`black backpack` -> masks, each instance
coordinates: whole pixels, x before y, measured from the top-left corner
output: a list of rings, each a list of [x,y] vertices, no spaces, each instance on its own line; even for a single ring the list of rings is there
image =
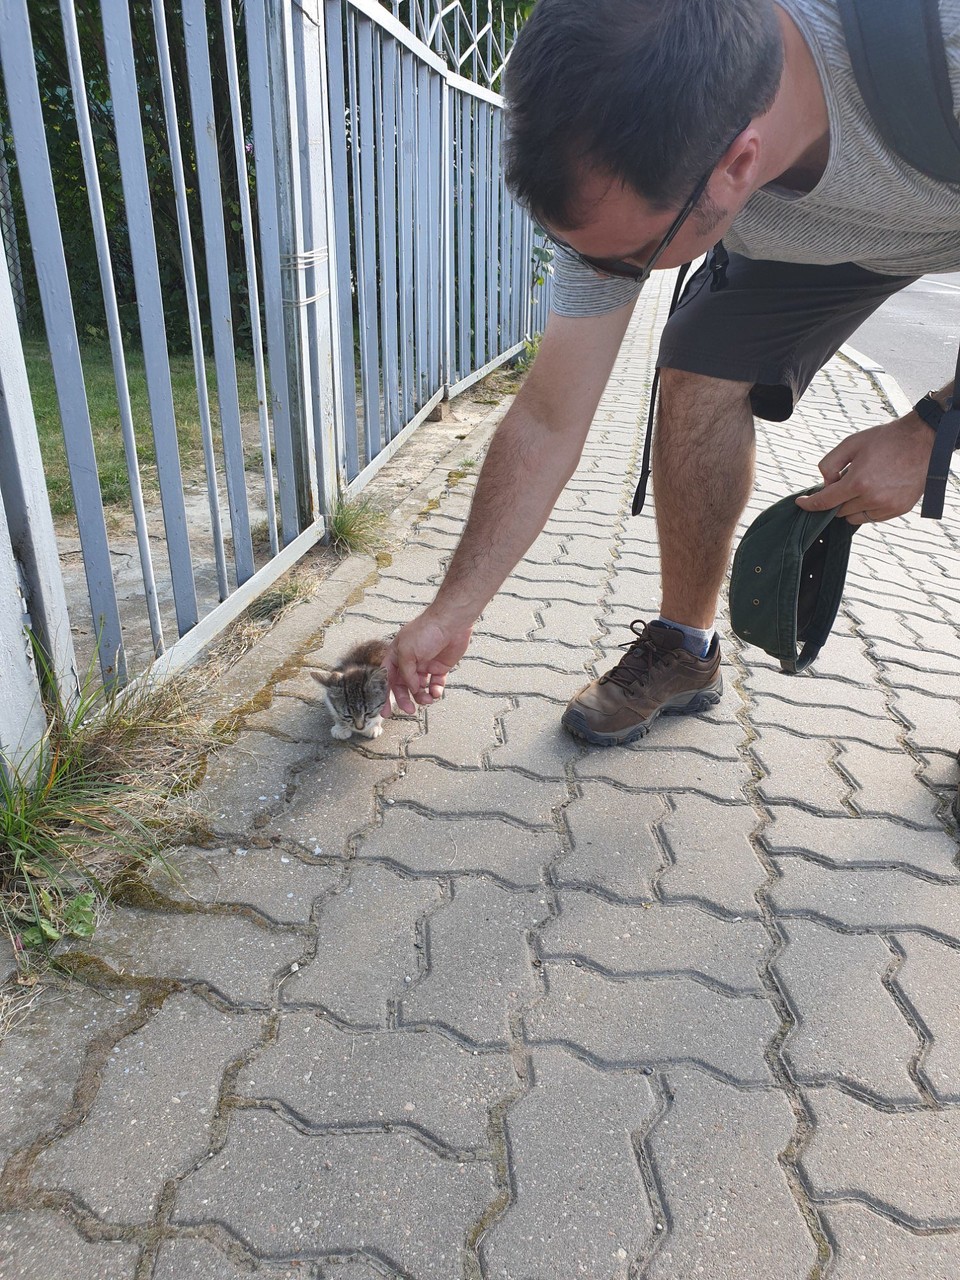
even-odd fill
[[[837,0],[849,53],[861,95],[886,145],[919,171],[939,181],[960,186],[960,128],[957,124],[937,0]],[[937,428],[920,515],[938,520],[942,515],[951,458],[960,437],[960,355],[958,351],[954,395]],[[654,378],[641,474],[633,504],[634,516],[642,509],[650,468],[649,459],[658,379]],[[714,279],[712,287],[722,287],[722,245],[713,251]],[[671,311],[678,301],[683,281],[680,275]]]

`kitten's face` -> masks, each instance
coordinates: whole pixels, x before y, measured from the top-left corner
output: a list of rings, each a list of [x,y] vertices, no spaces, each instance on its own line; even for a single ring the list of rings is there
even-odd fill
[[[385,704],[387,693],[387,674],[380,668],[365,668],[346,672],[314,673],[315,677],[324,688],[326,702],[336,723],[353,732],[363,733],[378,725]]]

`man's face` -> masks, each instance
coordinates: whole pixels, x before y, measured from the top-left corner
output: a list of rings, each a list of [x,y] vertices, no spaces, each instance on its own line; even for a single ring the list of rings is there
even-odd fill
[[[583,175],[580,187],[580,208],[584,210],[582,225],[573,230],[558,232],[557,240],[568,245],[584,258],[620,261],[640,269],[648,264],[669,231],[681,209],[657,210],[635,192],[604,175],[594,171]],[[672,268],[703,255],[722,237],[739,210],[730,211],[714,201],[710,189],[715,185],[712,180],[656,263],[656,269]],[[613,271],[609,274],[626,274]]]

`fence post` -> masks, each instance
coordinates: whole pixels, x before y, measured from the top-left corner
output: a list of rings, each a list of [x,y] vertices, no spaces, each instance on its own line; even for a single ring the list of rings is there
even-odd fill
[[[298,307],[311,361],[312,406],[309,421],[313,428],[321,513],[328,517],[338,496],[342,451],[336,425],[342,422],[342,405],[336,391],[335,368],[339,368],[339,326],[335,321],[338,300],[332,287],[335,276],[335,245],[332,204],[332,155],[330,135],[329,86],[327,77],[325,0],[302,0],[291,8],[293,53],[291,101],[296,106],[297,128],[291,131],[291,142],[300,144],[292,164],[299,167],[301,233]]]
[[[31,649],[24,627],[28,622],[40,642],[64,704],[72,705],[78,693],[77,669],[55,536],[22,349],[19,341],[12,288],[6,271],[0,266],[0,330],[7,338],[0,346],[0,673],[0,749],[16,764],[42,736],[46,726]]]

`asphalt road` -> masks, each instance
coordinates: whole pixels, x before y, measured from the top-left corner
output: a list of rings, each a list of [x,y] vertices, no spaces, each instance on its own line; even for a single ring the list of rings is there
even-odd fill
[[[955,370],[960,329],[960,272],[924,277],[886,302],[850,339],[850,345],[878,362],[896,379],[909,399],[914,402],[930,389],[937,389],[950,380]]]

